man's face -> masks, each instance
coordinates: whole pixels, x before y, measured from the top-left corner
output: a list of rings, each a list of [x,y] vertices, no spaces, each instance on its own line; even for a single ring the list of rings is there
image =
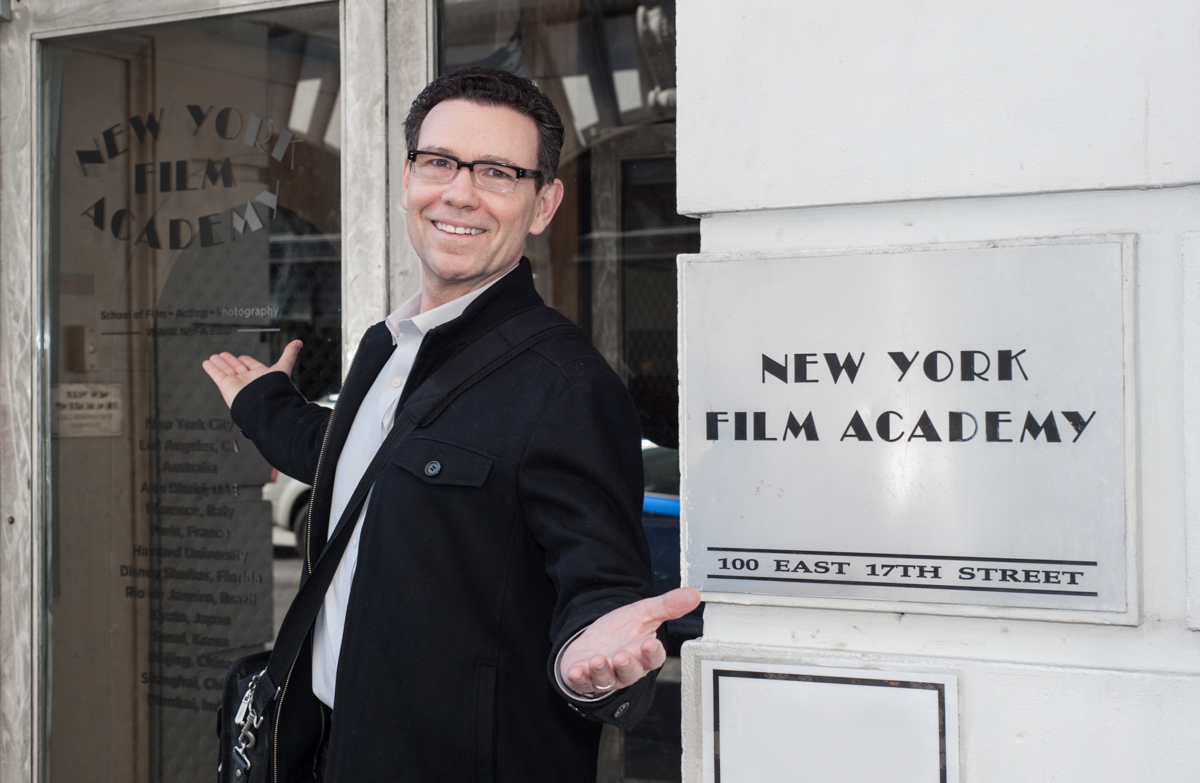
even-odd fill
[[[442,289],[453,288],[458,296],[491,281],[511,268],[520,259],[528,233],[539,234],[547,227],[562,197],[562,183],[558,179],[537,191],[533,178],[521,178],[513,192],[501,193],[475,188],[469,170],[462,168],[450,183],[434,182],[412,175],[411,162],[404,163],[402,205],[407,212],[408,235],[422,262],[426,283]],[[449,100],[436,105],[427,115],[420,129],[418,150],[440,152],[465,161],[486,160],[532,169],[537,165],[538,142],[536,125],[527,117],[507,107],[486,106],[462,100]]]

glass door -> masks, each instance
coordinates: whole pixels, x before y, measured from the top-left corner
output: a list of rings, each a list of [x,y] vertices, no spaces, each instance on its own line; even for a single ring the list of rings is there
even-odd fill
[[[341,88],[338,6],[330,4],[57,39],[43,43],[43,250],[51,414],[47,574],[46,768],[52,781],[210,781],[216,764],[215,716],[229,662],[272,643],[277,612],[295,586],[287,568],[277,590],[276,543],[288,544],[289,509],[279,514],[262,490],[280,479],[232,424],[225,405],[201,368],[203,358],[223,350],[271,362],[294,337],[307,343],[293,381],[312,400],[337,392],[341,375]]]

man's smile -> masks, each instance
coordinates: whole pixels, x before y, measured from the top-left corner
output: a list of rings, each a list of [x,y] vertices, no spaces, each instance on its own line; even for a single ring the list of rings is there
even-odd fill
[[[474,228],[463,226],[457,226],[452,224],[436,221],[432,221],[435,227],[441,232],[463,235],[476,235],[485,233],[485,229]]]

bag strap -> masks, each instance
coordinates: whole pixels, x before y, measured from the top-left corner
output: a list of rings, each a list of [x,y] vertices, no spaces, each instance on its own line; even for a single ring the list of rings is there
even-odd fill
[[[276,640],[255,701],[274,699],[315,621],[353,531],[362,506],[377,476],[400,444],[415,428],[429,426],[458,396],[533,345],[555,333],[574,328],[570,321],[549,307],[539,306],[519,312],[477,339],[448,361],[415,390],[397,416],[394,425],[364,473],[321,554],[287,612]]]

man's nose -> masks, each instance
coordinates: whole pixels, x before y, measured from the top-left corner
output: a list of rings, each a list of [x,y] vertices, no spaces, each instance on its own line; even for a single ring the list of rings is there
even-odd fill
[[[469,207],[477,204],[479,195],[473,181],[471,171],[464,167],[458,170],[453,178],[445,186],[443,191],[442,200],[447,203],[457,207]]]

